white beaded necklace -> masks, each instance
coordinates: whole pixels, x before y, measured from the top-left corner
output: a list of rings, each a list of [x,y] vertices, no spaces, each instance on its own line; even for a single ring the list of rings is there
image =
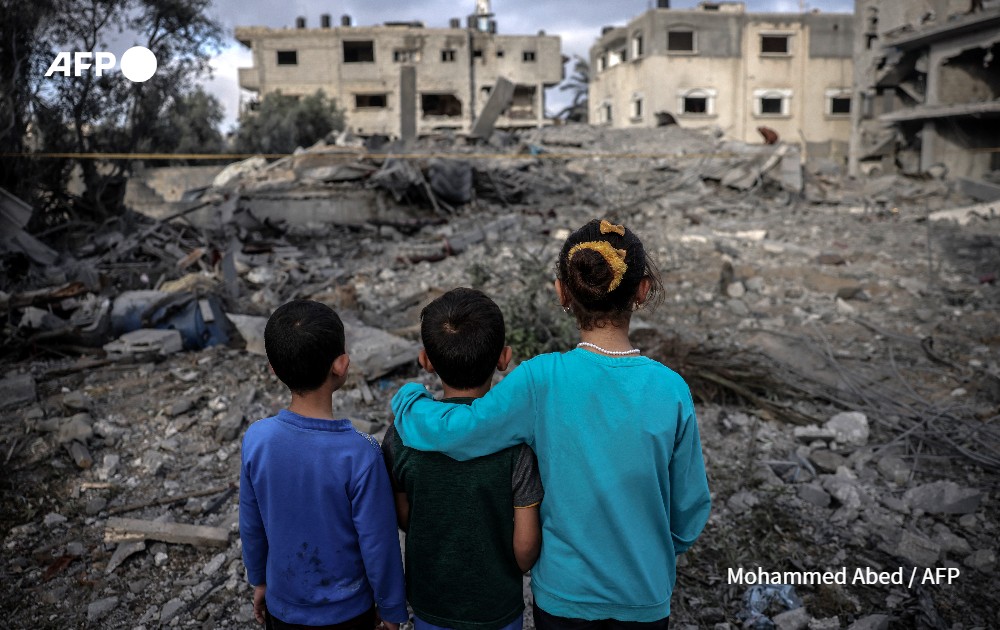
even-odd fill
[[[608,350],[595,344],[587,342],[579,342],[577,345],[578,348],[583,347],[588,347],[594,349],[611,356],[620,356],[637,355],[640,353],[640,349],[635,348],[624,351],[616,351]]]

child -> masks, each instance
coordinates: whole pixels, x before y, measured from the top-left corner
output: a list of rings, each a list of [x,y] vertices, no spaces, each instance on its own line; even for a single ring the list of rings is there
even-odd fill
[[[404,580],[390,484],[378,443],[372,438],[353,429],[350,420],[333,418],[332,393],[344,386],[350,361],[345,349],[344,325],[334,311],[319,302],[296,300],[277,308],[265,327],[265,348],[271,369],[291,391],[291,404],[275,416],[258,421],[248,428],[243,441],[240,483],[240,532],[248,580],[254,587],[254,616],[269,628],[335,627],[339,630],[372,630],[376,624],[376,610],[390,630],[407,619]]]
[[[415,613],[415,630],[454,628],[462,630],[521,630],[523,609],[522,572],[528,571],[537,559],[541,542],[538,509],[543,494],[534,453],[525,444],[461,463],[439,453],[421,452],[405,447],[391,426],[383,444],[394,482],[400,528],[407,531],[405,560],[408,600]],[[504,345],[505,329],[502,314],[496,304],[480,291],[459,287],[431,302],[421,313],[421,335],[424,346],[419,355],[419,364],[429,372],[437,372],[443,385],[445,402],[467,405],[490,390],[495,369],[505,370],[511,359],[511,348]]]
[[[396,429],[405,444],[414,448],[441,451],[460,460],[477,457],[521,442],[535,449],[547,497],[540,510],[544,545],[532,575],[535,626],[541,630],[641,627],[647,630],[665,629],[669,624],[670,598],[676,578],[676,555],[688,549],[702,530],[709,513],[710,499],[692,398],[683,379],[662,364],[639,355],[627,336],[632,311],[655,299],[662,288],[640,240],[625,227],[595,220],[570,235],[560,252],[555,290],[564,309],[575,316],[582,340],[573,351],[541,355],[524,362],[489,393],[467,406],[436,403],[419,384],[405,384],[392,400]]]

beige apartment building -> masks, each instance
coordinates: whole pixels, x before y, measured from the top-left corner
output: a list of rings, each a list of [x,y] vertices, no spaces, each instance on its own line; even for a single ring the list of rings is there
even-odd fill
[[[657,5],[622,27],[607,28],[590,50],[591,70],[589,102],[591,122],[620,128],[657,126],[672,120],[684,127],[719,127],[730,138],[751,142],[762,141],[757,127],[769,127],[786,140],[805,143],[808,155],[846,158],[851,128],[853,15],[812,12],[803,14],[747,13],[743,2],[701,2],[694,10],[669,9],[669,0],[658,0]]]
[[[966,193],[988,200],[1000,198],[1000,0],[907,0],[855,0],[856,34],[855,90],[860,104],[855,113],[855,132],[852,138],[850,167],[852,174],[871,171],[917,173],[932,171],[944,172],[958,181]]]
[[[307,28],[305,18],[298,18],[296,28],[237,27],[236,39],[253,51],[253,67],[239,69],[239,86],[262,97],[279,90],[284,94],[305,95],[322,89],[345,109],[348,127],[360,135],[385,134],[399,138],[445,130],[468,133],[500,76],[515,84],[512,99],[495,123],[500,128],[536,127],[545,124],[545,88],[558,84],[564,76],[560,37],[544,35],[499,35],[487,0],[477,0],[475,13],[467,17],[463,28],[461,19],[452,19],[448,28],[427,28],[420,22],[391,22],[375,26],[353,26],[349,17],[344,15],[339,26],[331,26],[329,15],[321,16],[319,28]]]

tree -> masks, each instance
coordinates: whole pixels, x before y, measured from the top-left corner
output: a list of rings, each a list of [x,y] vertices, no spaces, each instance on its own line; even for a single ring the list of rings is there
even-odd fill
[[[4,45],[0,88],[17,90],[17,96],[3,100],[3,114],[14,124],[0,139],[22,138],[13,145],[24,147],[28,128],[35,134],[35,149],[49,153],[128,153],[159,150],[157,136],[170,105],[180,102],[193,88],[198,77],[209,71],[208,60],[221,43],[222,28],[206,14],[210,0],[44,0],[40,2],[1,0],[4,5],[4,31],[8,30],[7,9],[15,16],[13,29],[25,35],[20,41]],[[109,37],[120,37],[120,33],[152,51],[158,60],[158,71],[145,83],[133,83],[119,73],[43,76],[56,51],[107,51]],[[121,207],[124,176],[130,168],[130,160],[116,159],[99,162],[92,159],[78,159],[86,192],[73,201],[77,213],[100,219]],[[40,175],[35,186],[65,195],[65,171],[69,165],[61,163],[62,177],[54,180],[51,173]],[[11,72],[4,66],[10,56],[17,56],[22,66]],[[18,175],[4,172],[4,184]],[[9,56],[7,47],[18,51]]]
[[[235,142],[237,151],[243,153],[291,153],[298,147],[308,146],[325,137],[333,131],[343,131],[345,124],[343,111],[337,108],[335,101],[326,97],[321,89],[314,94],[302,97],[283,94],[279,91],[268,94],[262,98],[256,111],[244,111],[240,118]]]
[[[575,62],[573,68],[573,74],[565,80],[559,87],[559,91],[571,91],[573,98],[571,103],[556,114],[555,118],[563,119],[569,122],[588,122],[588,110],[589,104],[588,100],[590,69],[588,62],[578,55],[574,55]]]
[[[152,142],[158,152],[182,154],[205,153],[219,153],[223,146],[223,138],[219,129],[224,117],[223,108],[218,99],[199,86],[190,92],[176,96],[168,106]]]

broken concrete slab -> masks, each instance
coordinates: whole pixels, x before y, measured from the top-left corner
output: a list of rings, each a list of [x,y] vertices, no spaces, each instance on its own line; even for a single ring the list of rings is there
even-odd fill
[[[37,397],[34,377],[30,374],[15,374],[0,380],[0,409],[4,409],[12,407],[20,407],[35,402]]]
[[[119,543],[111,557],[105,570],[105,574],[111,574],[129,557],[146,549],[146,545],[144,540],[134,540],[130,541],[126,540]]]
[[[139,329],[124,334],[116,340],[104,346],[105,351],[111,354],[144,354],[149,353],[163,355],[168,355],[183,350],[183,343],[180,331],[171,329]]]
[[[954,482],[948,481],[938,481],[910,488],[902,498],[911,509],[919,509],[931,514],[967,514],[975,512],[979,507],[983,495],[981,491],[961,486]]]
[[[921,535],[912,532],[908,530],[904,530],[894,552],[895,555],[919,567],[933,567],[940,556],[940,548],[938,544]]]
[[[838,442],[855,446],[864,446],[868,441],[870,430],[867,417],[864,413],[854,411],[838,413],[825,423],[824,428],[833,432]]]
[[[264,344],[264,332],[268,318],[264,317],[229,313],[226,313],[226,317],[233,323],[241,337],[244,338],[246,351],[252,354],[266,356],[266,352]]]
[[[1000,217],[1000,202],[994,201],[964,207],[937,211],[933,212],[928,215],[928,220],[933,222],[942,221],[953,221],[962,226],[967,226],[974,218],[985,219],[995,219]]]
[[[104,538],[105,542],[117,542],[125,540],[133,541],[138,539],[153,540],[170,543],[189,544],[196,546],[217,546],[224,547],[228,545],[229,535],[228,531],[222,528],[169,522],[165,523],[118,517],[112,517],[107,520]]]
[[[419,349],[419,344],[374,327],[368,326],[353,318],[344,317],[344,323],[348,349],[353,365],[360,369],[366,380],[373,380],[390,372],[401,366],[415,362]]]

